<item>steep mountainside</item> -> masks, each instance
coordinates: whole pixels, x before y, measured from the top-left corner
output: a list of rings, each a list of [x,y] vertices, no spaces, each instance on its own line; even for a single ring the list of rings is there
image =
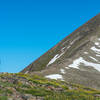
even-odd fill
[[[100,100],[100,91],[99,91],[89,88],[83,86],[70,83],[62,81],[51,80],[40,77],[35,75],[21,74],[22,73],[14,74],[10,74],[6,73],[8,74],[0,74],[0,100]]]
[[[36,74],[44,76],[48,78],[65,80],[66,81],[80,84],[94,88],[99,89],[100,89],[100,14],[99,14],[90,20],[85,24],[76,30],[71,34],[65,38],[61,41],[55,46],[39,58],[27,67],[21,72],[26,73]]]

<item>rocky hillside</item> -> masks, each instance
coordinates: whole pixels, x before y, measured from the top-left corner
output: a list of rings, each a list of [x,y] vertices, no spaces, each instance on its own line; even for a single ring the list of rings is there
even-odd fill
[[[57,80],[52,80],[44,78],[35,75],[21,74],[23,73],[13,74],[5,73],[7,74],[0,74],[0,100],[100,100],[100,91],[99,91],[89,88],[79,85],[66,82]]]
[[[27,67],[23,70],[22,69],[22,73],[28,73],[40,75],[44,76],[44,77],[64,80],[68,82],[72,82],[76,84],[80,84],[97,89],[100,89],[100,14],[99,14],[93,18],[83,25],[76,30],[71,34],[65,38],[43,55]]]

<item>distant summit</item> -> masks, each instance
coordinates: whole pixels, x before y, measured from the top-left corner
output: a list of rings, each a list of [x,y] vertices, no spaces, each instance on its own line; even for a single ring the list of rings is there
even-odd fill
[[[43,55],[27,67],[21,72],[25,73],[28,73],[41,75],[47,78],[58,79],[66,81],[80,84],[94,88],[99,89],[100,89],[100,14],[98,14],[98,15],[94,17],[82,26],[80,27],[71,34],[65,38]]]

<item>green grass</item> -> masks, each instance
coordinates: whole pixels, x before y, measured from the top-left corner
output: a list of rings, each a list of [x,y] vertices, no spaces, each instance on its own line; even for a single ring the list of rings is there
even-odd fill
[[[2,96],[1,95],[0,100],[8,100],[7,96]]]

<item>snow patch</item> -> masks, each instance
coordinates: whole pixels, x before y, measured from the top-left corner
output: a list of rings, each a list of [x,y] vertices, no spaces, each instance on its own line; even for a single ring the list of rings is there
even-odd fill
[[[84,64],[86,66],[90,66],[94,68],[99,71],[100,71],[100,64],[98,64],[86,61],[81,57],[73,61],[73,64],[71,64],[68,66],[74,68],[79,69],[79,65],[82,64]]]
[[[94,46],[90,48],[92,49],[91,50],[95,51],[96,53],[100,53],[100,49],[98,49]]]
[[[64,69],[60,69],[60,72],[63,74],[65,74],[65,70]]]
[[[58,74],[53,74],[45,76],[46,78],[55,79],[57,80],[58,79],[64,80],[63,79],[62,75]]]
[[[81,64],[79,63],[82,62],[82,58],[79,58],[75,60],[74,59],[73,64],[71,64],[68,66],[74,68],[79,69],[79,67],[77,67]]]
[[[98,54],[95,55],[98,57],[100,57],[100,55]]]
[[[70,44],[72,44],[70,45],[74,44],[75,41],[72,41]]]
[[[95,42],[95,46],[96,44],[98,47],[99,43],[100,42]]]
[[[60,54],[58,54],[53,57],[53,59],[51,59],[51,61],[46,65],[48,66],[53,63],[64,54],[64,52],[59,55]]]
[[[65,67],[67,69],[71,69],[69,67]]]
[[[66,48],[69,49],[71,46],[70,45]]]
[[[90,58],[97,62],[98,62],[98,60],[91,56],[89,56]]]
[[[64,46],[61,50],[61,52],[64,52],[65,47]]]
[[[100,38],[97,39],[100,41]]]
[[[71,45],[75,43],[80,37],[78,37],[75,39],[70,43]]]
[[[88,52],[84,52],[84,54],[88,54]]]

